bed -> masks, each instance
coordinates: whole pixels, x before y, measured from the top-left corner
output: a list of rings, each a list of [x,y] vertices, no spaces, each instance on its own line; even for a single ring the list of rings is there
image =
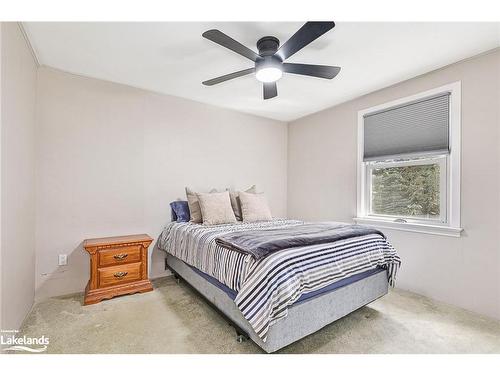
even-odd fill
[[[364,228],[354,236],[335,237],[334,241],[325,240],[312,244],[298,241],[290,242],[290,247],[282,247],[263,254],[242,251],[237,247],[226,246],[223,239],[243,237],[246,242],[258,240],[257,249],[263,248],[261,239],[279,232],[281,241],[283,233],[296,233],[292,239],[301,239],[300,230],[308,226],[302,221],[279,219],[264,222],[227,224],[209,226],[200,224],[171,222],[165,227],[158,242],[158,247],[166,252],[166,264],[176,277],[185,280],[235,327],[239,339],[246,337],[251,339],[267,353],[274,352],[314,332],[357,309],[387,294],[389,285],[393,285],[400,262],[398,255],[382,233]],[[336,228],[359,231],[359,227],[328,223]]]

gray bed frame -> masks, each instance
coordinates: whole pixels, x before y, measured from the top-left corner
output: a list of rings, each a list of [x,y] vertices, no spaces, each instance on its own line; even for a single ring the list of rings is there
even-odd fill
[[[239,342],[244,337],[251,339],[267,353],[274,352],[300,339],[317,331],[327,325],[381,297],[388,293],[388,287],[387,272],[380,272],[355,282],[329,292],[293,305],[289,307],[287,317],[278,321],[269,328],[266,343],[255,333],[234,302],[225,292],[206,280],[181,260],[167,253],[166,264],[176,277],[184,280],[208,301],[210,305],[220,312],[223,316],[236,330]]]

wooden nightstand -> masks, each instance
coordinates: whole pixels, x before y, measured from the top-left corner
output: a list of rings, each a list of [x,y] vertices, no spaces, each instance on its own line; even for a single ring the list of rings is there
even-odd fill
[[[90,279],[86,287],[85,292],[84,305],[93,304],[115,296],[140,292],[147,292],[153,290],[152,285],[148,278],[148,248],[153,239],[149,236],[145,234],[91,239],[85,240],[83,245],[85,250],[90,254]]]

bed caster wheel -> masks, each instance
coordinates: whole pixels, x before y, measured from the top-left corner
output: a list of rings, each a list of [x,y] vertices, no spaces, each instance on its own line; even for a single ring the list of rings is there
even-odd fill
[[[178,275],[174,274],[174,278],[177,284],[180,284],[180,277]]]
[[[237,342],[240,343],[244,342],[246,341],[246,337],[242,335],[237,335]]]

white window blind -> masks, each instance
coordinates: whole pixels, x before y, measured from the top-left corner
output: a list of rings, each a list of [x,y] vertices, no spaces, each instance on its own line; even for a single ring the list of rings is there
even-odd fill
[[[364,152],[363,157],[364,161],[389,159],[395,156],[414,154],[437,154],[448,153],[450,148],[449,139],[450,93],[446,92],[435,95],[364,115]]]

